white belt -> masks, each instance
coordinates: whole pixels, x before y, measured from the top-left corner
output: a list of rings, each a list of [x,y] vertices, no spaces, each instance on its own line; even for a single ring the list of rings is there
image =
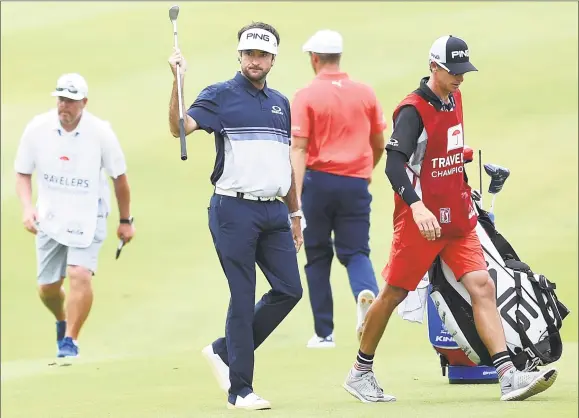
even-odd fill
[[[215,194],[239,198],[248,200],[257,201],[272,201],[276,200],[276,197],[263,197],[255,196],[251,194],[247,193],[238,192],[230,190],[226,190],[216,187],[215,190]]]

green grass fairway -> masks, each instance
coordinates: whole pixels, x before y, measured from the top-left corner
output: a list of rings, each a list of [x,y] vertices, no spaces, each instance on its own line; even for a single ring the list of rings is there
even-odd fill
[[[3,418],[165,418],[247,416],[225,408],[226,396],[220,392],[199,351],[223,332],[229,293],[207,227],[207,208],[212,189],[209,178],[214,162],[214,137],[198,131],[188,139],[189,161],[179,159],[179,141],[170,136],[167,119],[172,78],[167,61],[174,45],[167,3],[111,2],[62,3],[2,2],[1,74],[2,78],[1,162],[2,166],[1,361]],[[341,31],[345,40],[344,70],[375,88],[389,120],[394,106],[426,76],[429,45],[447,31],[467,40],[478,73],[467,74],[463,88],[467,144],[483,151],[483,160],[510,167],[512,173],[496,203],[498,227],[528,264],[557,283],[558,295],[572,312],[563,327],[564,355],[557,365],[561,373],[553,389],[524,403],[499,403],[499,386],[452,386],[441,375],[437,357],[428,341],[426,325],[412,324],[395,315],[377,352],[376,371],[387,392],[398,396],[398,403],[367,406],[356,401],[340,387],[356,355],[355,308],[344,269],[336,263],[333,275],[337,348],[329,351],[306,350],[305,343],[314,333],[307,291],[299,305],[256,354],[255,391],[273,403],[267,417],[503,417],[520,418],[577,416],[577,323],[578,313],[577,224],[577,102],[577,3],[401,3],[379,2],[182,3],[179,19],[180,46],[189,64],[184,90],[187,106],[206,85],[232,77],[237,69],[236,35],[239,28],[255,19],[272,23],[281,33],[280,54],[271,73],[269,84],[290,97],[313,77],[307,56],[300,51],[303,43],[316,29],[331,28]],[[48,366],[55,360],[54,321],[36,295],[34,241],[21,225],[21,210],[14,192],[13,163],[17,144],[27,121],[56,104],[50,94],[59,75],[79,71],[89,83],[89,111],[111,122],[123,145],[128,161],[137,236],[115,262],[117,212],[109,217],[109,237],[102,249],[98,274],[94,280],[95,304],[80,338],[81,359],[70,367]],[[372,182],[372,259],[378,276],[389,256],[393,193],[384,174],[383,159]],[[268,289],[262,275],[258,275],[258,297]],[[479,183],[475,165],[467,170],[474,185]],[[306,258],[302,251],[299,256],[302,268]]]

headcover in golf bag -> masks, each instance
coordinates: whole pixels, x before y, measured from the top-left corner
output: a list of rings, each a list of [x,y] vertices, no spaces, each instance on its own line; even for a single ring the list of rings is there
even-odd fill
[[[532,272],[528,265],[522,262],[510,244],[496,229],[488,215],[474,198],[479,220],[475,230],[481,242],[489,273],[495,283],[497,304],[505,334],[508,350],[515,366],[520,370],[528,370],[557,361],[562,353],[562,342],[559,332],[563,320],[570,312],[555,296],[555,284],[547,280],[545,276]],[[492,366],[491,357],[476,331],[470,297],[462,283],[458,282],[450,268],[438,257],[429,272],[432,289],[431,295],[443,324],[466,355],[476,365]],[[444,351],[434,347],[443,357]],[[452,366],[453,359],[447,359]]]

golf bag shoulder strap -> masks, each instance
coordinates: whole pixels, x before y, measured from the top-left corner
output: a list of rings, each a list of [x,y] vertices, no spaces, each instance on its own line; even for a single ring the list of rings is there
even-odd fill
[[[559,359],[562,353],[562,343],[559,331],[562,321],[559,313],[557,305],[554,300],[554,287],[542,275],[538,281],[529,269],[526,274],[532,286],[540,309],[547,326],[547,332],[549,344],[549,350],[540,350],[529,338],[524,328],[523,315],[519,308],[523,297],[522,292],[521,271],[515,269],[514,274],[515,290],[517,302],[515,314],[518,334],[519,334],[524,351],[515,356],[527,357],[532,359],[535,364],[532,366],[549,364]],[[548,312],[544,297],[546,296],[550,308],[557,319],[557,324]]]
[[[478,206],[478,218],[479,222],[491,240],[491,241],[503,259],[504,260],[513,259],[517,261],[521,261],[515,250],[502,234],[497,230],[493,222],[490,218],[488,212]]]
[[[534,275],[531,271],[528,274],[533,286],[534,291],[539,303],[541,311],[547,322],[547,329],[550,341],[551,341],[551,357],[555,356],[560,357],[562,350],[562,346],[559,331],[562,325],[562,317],[559,311],[554,291],[556,287],[555,284],[551,283],[542,275]],[[557,346],[561,346],[560,352],[553,353],[554,349],[556,351]],[[554,318],[548,313],[547,306],[553,314]],[[557,336],[557,340],[553,340],[553,336]],[[547,303],[545,303],[543,296],[545,296]]]

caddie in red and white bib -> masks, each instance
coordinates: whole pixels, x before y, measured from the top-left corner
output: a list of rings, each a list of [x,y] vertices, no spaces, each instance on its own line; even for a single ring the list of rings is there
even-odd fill
[[[475,227],[478,221],[464,169],[464,128],[462,98],[459,88],[464,79],[464,73],[477,70],[470,62],[470,53],[466,43],[461,38],[444,36],[434,41],[429,54],[430,76],[422,79],[419,88],[405,97],[393,112],[394,130],[386,146],[387,152],[386,173],[395,193],[394,230],[389,260],[382,273],[386,284],[368,311],[356,361],[347,378],[344,386],[349,393],[364,402],[383,402],[395,400],[394,396],[385,394],[374,376],[372,368],[374,356],[384,330],[394,309],[405,299],[409,291],[414,291],[438,256],[445,262],[467,291],[471,299],[476,328],[491,357],[501,384],[501,400],[522,400],[542,392],[553,384],[558,372],[551,367],[540,372],[522,372],[515,369],[508,352],[501,322],[497,309],[495,286],[489,275]]]

